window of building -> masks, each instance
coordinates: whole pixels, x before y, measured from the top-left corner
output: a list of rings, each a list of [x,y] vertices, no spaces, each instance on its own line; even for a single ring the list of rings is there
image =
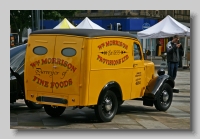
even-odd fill
[[[173,10],[167,10],[167,14],[171,16],[173,16]]]
[[[152,10],[148,10],[148,13],[151,14],[153,13]]]
[[[82,10],[81,13],[87,13],[87,10]]]
[[[98,13],[98,10],[91,10],[91,13]]]
[[[155,12],[156,16],[158,14],[158,10],[156,10]]]
[[[139,13],[141,11],[137,10],[131,10],[131,12],[135,13]]]
[[[116,10],[113,12],[118,13],[122,12],[122,10]]]
[[[110,13],[112,11],[108,10],[104,10],[103,12],[106,13]]]
[[[183,10],[183,15],[190,15],[189,12],[189,10]]]
[[[182,11],[180,10],[178,10],[178,14],[181,15],[182,13]]]
[[[165,15],[165,10],[160,10],[160,14],[162,15]]]
[[[190,15],[190,10],[187,10],[187,15]]]

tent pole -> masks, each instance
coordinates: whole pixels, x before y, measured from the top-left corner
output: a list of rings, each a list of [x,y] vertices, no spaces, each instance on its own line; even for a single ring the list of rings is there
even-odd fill
[[[152,60],[152,37],[151,39],[151,62]]]
[[[187,43],[187,37],[184,37],[184,63],[183,66],[186,65],[188,66],[187,64],[188,62],[187,62],[187,58],[186,58],[186,52],[187,52],[187,44],[186,44]],[[187,63],[186,63],[187,62]]]

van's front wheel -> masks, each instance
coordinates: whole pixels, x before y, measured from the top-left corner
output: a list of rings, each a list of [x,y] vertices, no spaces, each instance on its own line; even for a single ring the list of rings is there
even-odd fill
[[[161,87],[161,88],[158,93],[158,97],[157,100],[154,101],[154,104],[157,110],[162,111],[166,111],[170,106],[172,102],[173,96],[173,91],[170,85],[166,83]]]
[[[108,90],[109,91],[102,93],[104,94],[101,94],[99,99],[98,102],[98,103],[95,107],[95,113],[98,119],[103,122],[110,122],[114,117],[117,111],[118,107],[118,103],[116,95],[112,91]]]
[[[57,106],[45,105],[44,104],[44,109],[46,113],[52,117],[58,117],[65,111],[66,107]]]

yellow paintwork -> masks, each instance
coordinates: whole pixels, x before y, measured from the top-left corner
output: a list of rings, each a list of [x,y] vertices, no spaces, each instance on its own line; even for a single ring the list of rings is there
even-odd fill
[[[122,91],[122,99],[125,100],[141,97],[143,96],[146,87],[148,83],[154,76],[154,64],[151,62],[143,60],[143,54],[141,51],[142,59],[140,60],[134,60],[133,44],[136,43],[141,49],[140,42],[136,39],[124,37],[111,37],[107,36],[88,38],[90,37],[85,37],[55,34],[46,34],[42,35],[34,34],[29,37],[27,51],[26,49],[25,68],[25,74],[24,78],[25,82],[25,93],[26,99],[37,103],[60,106],[87,106],[96,105],[101,91],[102,89],[108,82],[113,81],[117,82],[120,86]],[[51,103],[43,102],[37,102],[36,97],[38,96],[42,96],[58,98],[64,98],[68,100],[68,104]],[[70,47],[76,49],[76,55],[69,57],[64,56],[61,54],[62,48]],[[33,48],[37,46],[42,46],[46,47],[48,51],[45,55],[37,55],[33,53]]]

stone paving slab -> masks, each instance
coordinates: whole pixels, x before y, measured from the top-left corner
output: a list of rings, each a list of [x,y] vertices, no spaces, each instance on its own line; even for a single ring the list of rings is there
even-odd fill
[[[131,124],[127,125],[121,124],[120,127],[123,127],[121,128],[125,130],[126,129],[133,129],[131,130],[138,129],[147,129],[141,125],[135,125]]]
[[[135,120],[147,129],[170,129],[170,128],[158,121],[154,120],[147,120],[141,119],[137,119]]]
[[[70,124],[63,126],[53,127],[53,129],[73,129],[71,130],[76,129],[88,129],[86,130],[91,129],[96,129],[96,127],[92,124]]]

